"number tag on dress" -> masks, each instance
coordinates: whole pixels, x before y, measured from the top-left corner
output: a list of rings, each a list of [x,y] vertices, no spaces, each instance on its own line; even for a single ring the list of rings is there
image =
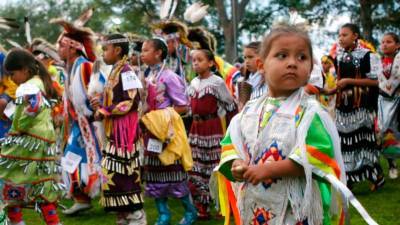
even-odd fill
[[[8,118],[12,120],[12,117],[15,112],[16,108],[16,106],[11,100],[6,106],[5,110],[4,111],[4,115]]]
[[[73,173],[77,168],[82,158],[81,156],[76,154],[72,152],[68,152],[65,156],[61,158],[61,163],[63,170],[67,171],[69,173]]]
[[[147,149],[148,151],[157,153],[161,153],[162,151],[162,146],[163,146],[162,142],[156,139],[154,139],[150,138],[148,142]]]
[[[124,91],[129,90],[135,89],[138,88],[142,88],[142,84],[138,77],[137,76],[133,71],[128,71],[121,74],[123,89]]]

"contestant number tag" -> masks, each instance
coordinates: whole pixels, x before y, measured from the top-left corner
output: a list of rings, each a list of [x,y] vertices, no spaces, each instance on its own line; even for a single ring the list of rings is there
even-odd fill
[[[158,140],[150,138],[148,143],[147,150],[151,152],[160,153],[162,152],[162,147],[163,143]]]
[[[140,80],[138,78],[136,74],[132,71],[128,71],[121,74],[122,81],[123,87],[123,91],[130,90],[138,88],[142,88],[142,84]]]
[[[68,152],[65,156],[61,158],[61,163],[63,170],[67,171],[69,173],[73,173],[77,168],[82,158],[81,156],[76,154],[72,152]]]

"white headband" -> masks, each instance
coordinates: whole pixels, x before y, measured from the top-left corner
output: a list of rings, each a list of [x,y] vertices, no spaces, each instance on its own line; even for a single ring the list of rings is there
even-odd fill
[[[123,43],[129,43],[129,39],[127,38],[118,38],[120,39],[116,39],[106,40],[101,42],[103,46],[104,45],[110,44]]]

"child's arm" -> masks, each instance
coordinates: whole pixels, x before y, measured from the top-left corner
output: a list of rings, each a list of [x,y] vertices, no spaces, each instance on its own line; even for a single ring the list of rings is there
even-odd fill
[[[370,79],[368,78],[360,79],[344,78],[337,81],[337,87],[338,89],[342,89],[349,85],[358,86],[378,86],[379,83],[378,80]]]
[[[296,177],[305,175],[302,166],[289,159],[285,159],[285,160],[269,162],[262,164],[248,166],[246,170],[243,175],[243,178],[254,185],[256,185],[259,183],[268,179],[274,179],[284,177]]]
[[[187,113],[188,111],[188,107],[186,106],[174,106],[174,109],[177,113],[182,115],[183,114]]]

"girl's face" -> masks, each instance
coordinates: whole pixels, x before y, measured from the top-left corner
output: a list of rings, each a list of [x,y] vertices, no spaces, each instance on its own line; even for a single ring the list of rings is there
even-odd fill
[[[145,41],[143,44],[141,52],[141,58],[142,62],[149,66],[158,64],[159,63],[162,61],[161,58],[162,51],[160,50],[156,50],[154,47],[152,42],[150,41]]]
[[[168,52],[168,54],[171,55],[175,53],[176,51],[176,49],[178,45],[178,40],[174,38],[173,39],[169,39],[165,42],[167,42]]]
[[[354,33],[351,29],[347,27],[344,27],[339,30],[339,43],[341,47],[347,49],[353,47],[355,44],[356,39],[357,41],[358,35],[359,34]]]
[[[243,51],[244,59],[244,64],[246,65],[246,69],[252,73],[258,72],[257,71],[257,63],[259,62],[260,58],[254,49],[250,48],[244,48],[244,53]]]
[[[9,73],[11,76],[11,78],[15,84],[19,85],[26,82],[29,78],[29,73],[28,69],[24,68],[19,70],[9,71]]]
[[[384,55],[391,55],[395,53],[398,48],[399,50],[400,46],[400,43],[396,43],[392,36],[390,35],[384,35],[384,36],[381,41],[381,49]]]
[[[197,74],[202,75],[210,71],[211,67],[215,64],[214,63],[213,61],[208,59],[205,53],[199,50],[195,50],[192,54],[192,63],[193,69]]]
[[[329,72],[330,68],[332,67],[332,63],[328,60],[324,60],[326,61],[322,61],[321,64],[322,64],[323,70],[325,73]]]
[[[103,46],[103,61],[108,65],[112,65],[116,63],[120,58],[121,48],[119,47],[117,47],[111,44],[108,44]]]
[[[140,60],[140,56],[136,54],[132,54],[130,58],[130,64],[134,66],[138,66],[139,64],[138,60]]]
[[[296,35],[290,35],[286,36],[281,36],[276,38],[271,44],[271,48],[267,56],[260,67],[260,71],[263,75],[269,87],[269,94],[273,97],[286,97],[291,95],[295,91],[307,83],[312,69],[312,57],[310,52],[308,43],[301,37]]]

